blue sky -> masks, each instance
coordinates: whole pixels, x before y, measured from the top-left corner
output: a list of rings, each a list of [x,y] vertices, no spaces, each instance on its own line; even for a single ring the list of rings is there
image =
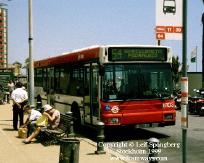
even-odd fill
[[[36,60],[59,54],[76,49],[82,48],[93,45],[120,44],[157,44],[154,33],[155,21],[155,0],[48,0],[33,0],[33,58]],[[9,63],[12,63],[16,61],[23,63],[28,56],[28,0],[14,0],[10,1],[2,0],[1,2],[8,3],[8,12],[9,19],[8,23],[9,27]],[[201,18],[204,7],[202,0],[188,0],[188,37],[187,46],[189,71],[196,71],[196,64],[189,63],[190,57],[190,52],[198,45],[198,71],[201,71],[202,51],[202,25]],[[174,54],[179,56],[180,60],[182,60],[182,41],[167,41],[162,41],[161,44],[172,47]]]

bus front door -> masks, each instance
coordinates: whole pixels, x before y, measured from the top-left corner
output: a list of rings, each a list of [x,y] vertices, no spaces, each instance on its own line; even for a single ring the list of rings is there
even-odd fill
[[[87,90],[87,92],[84,98],[85,107],[84,114],[84,122],[90,124],[96,124],[98,115],[98,110],[99,106],[98,101],[98,66],[89,65],[91,66],[86,68],[85,69],[86,74],[85,81],[85,87]]]

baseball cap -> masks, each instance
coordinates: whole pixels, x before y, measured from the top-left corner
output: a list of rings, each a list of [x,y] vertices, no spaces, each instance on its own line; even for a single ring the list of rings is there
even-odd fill
[[[52,108],[53,107],[48,104],[47,104],[43,106],[45,112],[51,110]]]

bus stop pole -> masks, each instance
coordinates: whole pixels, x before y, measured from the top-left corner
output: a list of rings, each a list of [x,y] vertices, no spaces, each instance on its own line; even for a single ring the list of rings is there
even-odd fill
[[[202,88],[204,88],[204,14],[203,12],[202,17],[203,28],[202,41]],[[204,0],[203,0],[203,4],[204,2]]]
[[[32,49],[33,39],[32,32],[33,34],[32,27],[32,0],[28,0],[28,11],[29,27],[29,39],[28,37],[29,45],[29,96],[30,100],[29,101],[31,105],[34,105],[34,67],[33,62]]]
[[[188,100],[187,101],[188,97],[187,98],[188,94],[185,89],[188,89],[187,69],[187,0],[183,0],[183,17],[182,22],[183,26],[182,45],[182,75],[184,83],[183,81],[181,85],[181,90],[183,87],[183,96],[185,96],[185,97],[180,97],[185,100],[182,101],[181,112],[182,112],[181,119],[182,137],[182,162],[185,163],[186,163],[187,149],[187,145],[186,147],[187,142],[187,138],[188,118],[187,110]]]

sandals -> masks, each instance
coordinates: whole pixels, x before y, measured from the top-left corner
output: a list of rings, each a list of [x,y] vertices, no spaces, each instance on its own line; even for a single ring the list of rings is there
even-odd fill
[[[30,144],[31,142],[32,141],[23,140],[23,143],[26,144]]]

